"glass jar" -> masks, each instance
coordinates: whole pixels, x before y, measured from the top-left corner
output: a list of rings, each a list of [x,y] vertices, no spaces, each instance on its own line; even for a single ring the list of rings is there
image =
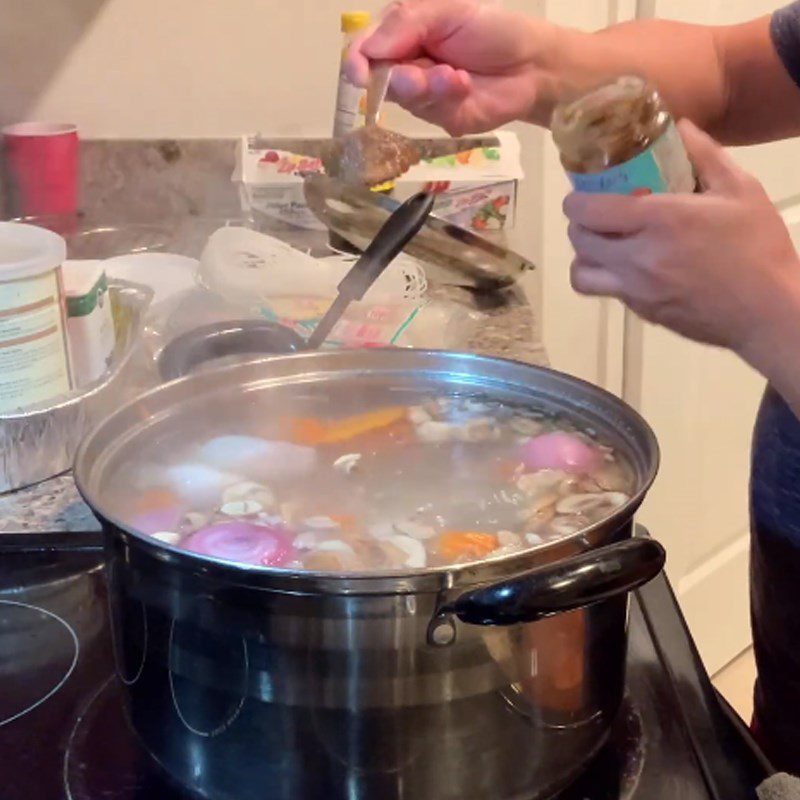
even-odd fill
[[[562,101],[554,111],[551,128],[555,143],[560,152],[561,161],[575,189],[582,192],[644,195],[653,193],[676,192],[694,192],[696,185],[695,174],[674,121],[658,91],[644,79],[634,76],[624,76]]]

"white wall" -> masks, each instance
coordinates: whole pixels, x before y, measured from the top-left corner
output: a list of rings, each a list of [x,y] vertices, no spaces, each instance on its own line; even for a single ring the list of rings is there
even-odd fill
[[[212,137],[234,135],[246,130],[259,130],[276,135],[328,135],[331,126],[340,46],[339,12],[351,5],[343,0],[47,0],[0,0],[0,123],[29,118],[65,119],[77,124],[86,138]],[[385,0],[358,0],[351,6],[377,12]],[[535,10],[535,0],[508,4]]]
[[[259,129],[279,135],[327,134],[331,125],[340,37],[338,14],[344,4],[331,0],[59,0],[0,0],[0,120],[15,116],[69,120],[78,124],[84,136],[94,138],[217,137]],[[359,0],[359,6],[375,10],[381,6],[378,0]]]

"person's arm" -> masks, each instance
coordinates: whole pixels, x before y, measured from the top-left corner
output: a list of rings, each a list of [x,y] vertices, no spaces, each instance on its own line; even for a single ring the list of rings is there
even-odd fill
[[[386,59],[396,62],[389,95],[419,117],[440,125],[455,135],[488,130],[519,118],[547,127],[554,107],[566,89],[588,87],[623,72],[644,75],[657,85],[677,117],[687,117],[727,144],[756,143],[800,133],[800,47],[800,0],[770,16],[735,26],[699,26],[660,20],[628,22],[594,33],[585,33],[472,0],[404,0],[391,5],[376,30],[354,44],[348,60],[349,76],[360,85],[367,85],[370,59]]]
[[[583,294],[618,298],[642,318],[692,339],[732,350],[766,378],[800,417],[800,260],[783,219],[758,181],[744,172],[725,149],[685,119],[678,123],[686,148],[704,187],[703,193],[656,194],[644,197],[571,193],[564,202],[564,211],[570,222],[569,233],[576,255],[571,268],[572,287]]]
[[[605,77],[628,71],[646,76],[656,84],[676,116],[689,118],[725,144],[743,144],[772,140],[800,134],[800,93],[780,56],[791,58],[793,48],[800,48],[800,17],[783,10],[775,18],[765,17],[736,26],[708,27],[658,20],[626,23],[592,34],[560,29],[561,43],[554,48],[556,85],[590,85]],[[800,60],[800,49],[794,59]]]

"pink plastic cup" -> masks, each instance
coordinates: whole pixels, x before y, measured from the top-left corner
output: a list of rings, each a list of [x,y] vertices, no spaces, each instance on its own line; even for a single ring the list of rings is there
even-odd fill
[[[79,138],[76,126],[69,124],[26,122],[2,128],[3,150],[11,191],[11,210],[15,216],[54,216],[70,218],[77,214]]]

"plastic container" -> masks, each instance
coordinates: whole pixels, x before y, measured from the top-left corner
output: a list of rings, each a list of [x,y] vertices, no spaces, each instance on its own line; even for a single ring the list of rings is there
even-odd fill
[[[344,64],[348,51],[356,36],[370,25],[371,18],[369,12],[363,11],[350,11],[341,14],[342,46],[340,56],[339,74],[333,132],[333,137],[341,137],[365,122],[365,101],[366,93],[364,89],[354,86],[347,78],[344,68]]]
[[[338,286],[355,262],[352,258],[338,256],[316,259],[271,236],[244,228],[227,227],[220,229],[211,236],[201,257],[198,275],[200,285],[214,295],[244,310],[246,314],[282,324],[306,338],[318,324],[338,293]],[[386,268],[361,301],[351,303],[327,339],[326,346],[333,347],[377,346],[393,344],[412,322],[425,302],[427,283],[425,273],[420,263],[401,254]]]
[[[65,334],[64,307],[61,268],[66,258],[66,242],[61,236],[43,228],[18,223],[0,222],[0,415],[43,402],[69,392],[71,383]]]
[[[350,83],[344,69],[345,60],[349,49],[357,35],[369,26],[371,19],[370,13],[365,11],[350,11],[341,13],[340,25],[342,36],[342,45],[340,53],[339,73],[333,130],[333,138],[339,138],[365,123],[366,91]],[[360,251],[352,244],[335,232],[329,232],[329,247],[335,252],[356,254]]]
[[[98,260],[66,261],[62,269],[64,290],[66,298],[68,351],[73,383],[76,388],[84,387],[101,377],[110,366],[113,356],[115,343],[114,322],[108,290],[108,284],[103,262]]]
[[[657,90],[643,79],[635,76],[622,76],[613,81],[568,99],[557,106],[554,112],[551,126],[553,137],[570,180],[577,191],[592,193],[643,195],[670,192],[693,192],[697,184],[694,172],[672,117]]]

